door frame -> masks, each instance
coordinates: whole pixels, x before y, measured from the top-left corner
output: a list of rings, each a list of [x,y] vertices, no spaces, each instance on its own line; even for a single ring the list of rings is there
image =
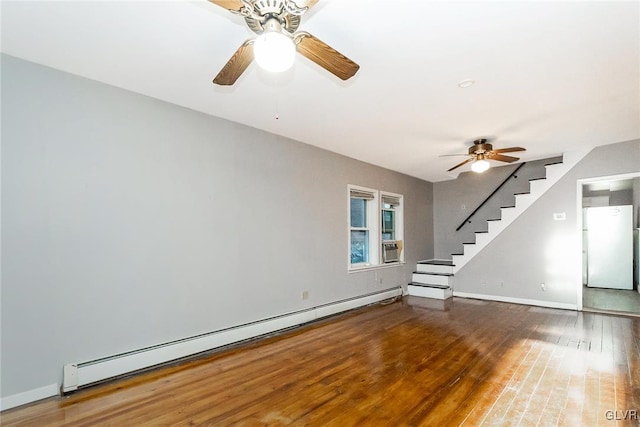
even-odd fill
[[[579,179],[576,181],[577,189],[577,198],[576,202],[577,208],[577,228],[576,232],[578,237],[580,255],[579,253],[580,265],[580,270],[579,279],[577,285],[577,307],[578,311],[583,311],[583,288],[582,277],[583,259],[582,255],[583,241],[583,211],[582,213],[583,185],[588,184],[605,181],[615,181],[640,177],[640,171],[631,173],[603,176]]]

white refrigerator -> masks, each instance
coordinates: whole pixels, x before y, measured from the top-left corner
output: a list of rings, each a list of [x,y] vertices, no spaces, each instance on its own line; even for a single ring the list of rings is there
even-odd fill
[[[595,207],[586,209],[586,233],[587,283],[588,287],[633,290],[633,206],[624,206]]]

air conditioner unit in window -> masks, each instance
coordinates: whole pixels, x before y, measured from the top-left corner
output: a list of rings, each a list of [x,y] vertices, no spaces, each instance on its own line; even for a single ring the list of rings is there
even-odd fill
[[[395,262],[399,262],[399,249],[398,242],[394,240],[386,240],[382,242],[382,249],[383,261],[384,263]]]

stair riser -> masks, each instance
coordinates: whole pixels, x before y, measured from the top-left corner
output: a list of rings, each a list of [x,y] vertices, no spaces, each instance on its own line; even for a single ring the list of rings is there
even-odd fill
[[[534,198],[534,196],[530,193],[528,194],[517,194],[515,195],[516,205],[520,204],[527,201],[535,199]]]
[[[438,265],[424,264],[417,264],[417,269],[415,270],[419,272],[430,273],[436,273],[453,274],[453,266]]]
[[[463,253],[466,255],[474,255],[476,254],[478,250],[476,244],[463,244]]]
[[[546,190],[549,185],[549,181],[548,182],[546,179],[542,180],[530,181],[530,193],[535,196],[538,196]]]
[[[444,289],[430,288],[408,285],[408,291],[409,295],[421,297],[428,298],[443,300],[447,299],[452,297],[452,289]]]
[[[494,233],[498,231],[502,231],[502,230],[505,226],[503,222],[501,221],[493,221],[489,223],[488,229],[489,233],[487,234],[491,234]]]
[[[503,222],[508,221],[513,221],[517,216],[517,214],[514,208],[501,208],[501,218]]]
[[[487,233],[476,233],[475,236],[475,244],[477,245],[487,243],[490,238],[489,234]]]
[[[552,165],[546,166],[546,179],[553,180],[555,181],[558,178],[562,175],[562,164],[554,164],[556,165]]]
[[[427,284],[441,285],[452,286],[452,277],[450,276],[433,275],[427,274],[413,273],[412,278],[412,282]]]

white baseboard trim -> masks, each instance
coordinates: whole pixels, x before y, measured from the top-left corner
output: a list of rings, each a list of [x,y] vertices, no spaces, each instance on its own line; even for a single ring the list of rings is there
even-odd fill
[[[492,301],[512,303],[526,305],[569,310],[577,311],[578,309],[576,304],[561,303],[538,300],[508,297],[492,295],[470,293],[454,291],[452,296],[456,297],[485,300]]]
[[[270,318],[196,336],[91,361],[66,364],[63,369],[63,392],[69,392],[84,386],[196,354],[300,325],[325,317],[402,295],[402,287],[398,287],[372,293]]]
[[[50,397],[54,396],[59,394],[59,384],[51,384],[46,386],[20,393],[5,397],[0,399],[0,410],[2,411]]]

